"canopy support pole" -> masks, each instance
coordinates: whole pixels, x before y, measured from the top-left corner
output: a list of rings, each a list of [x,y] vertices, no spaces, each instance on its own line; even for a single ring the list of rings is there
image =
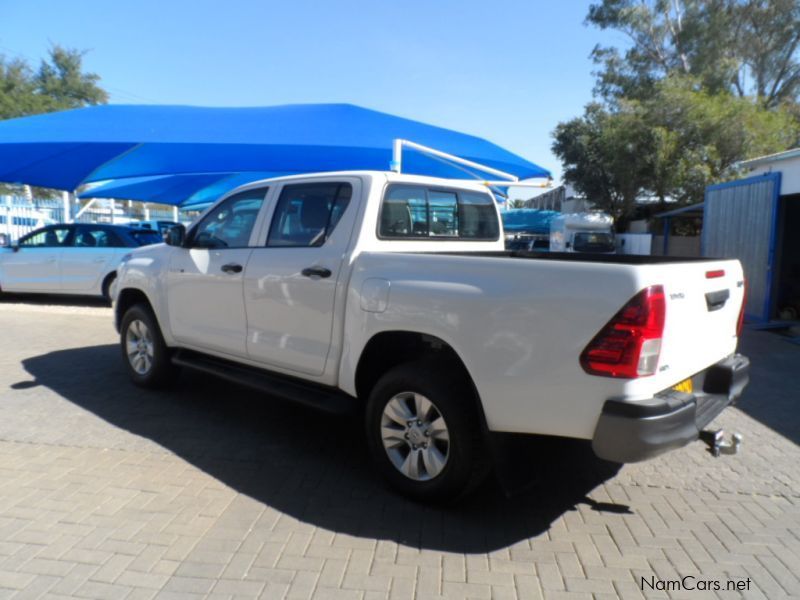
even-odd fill
[[[470,160],[403,139],[397,138],[393,140],[392,159],[390,163],[390,170],[397,173],[402,173],[402,157],[403,147],[408,148],[430,156],[438,158],[448,162],[467,167],[502,178],[503,180],[481,182],[488,187],[495,187],[502,186],[546,188],[551,187],[550,182],[540,183],[521,181],[514,175]]]
[[[89,202],[80,209],[75,216],[76,219],[80,217],[83,213],[93,205],[96,200],[97,199],[93,198],[89,200]]]

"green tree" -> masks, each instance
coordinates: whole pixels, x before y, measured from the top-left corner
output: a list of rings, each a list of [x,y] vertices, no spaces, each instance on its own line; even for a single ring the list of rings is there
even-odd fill
[[[590,6],[587,22],[603,29],[611,29],[625,34],[630,42],[625,49],[597,46],[592,56],[599,66],[597,91],[611,102],[618,98],[642,98],[653,92],[656,83],[670,74],[692,76],[711,92],[731,91],[741,97],[755,97],[769,107],[796,101],[800,88],[800,61],[797,54],[800,41],[800,4],[795,0],[605,0]]]
[[[49,52],[48,60],[43,60],[36,71],[26,61],[19,59],[8,59],[0,55],[0,120],[106,103],[109,95],[99,86],[99,76],[93,73],[84,72],[82,64],[84,53],[76,50],[54,46]],[[16,186],[0,186],[0,193],[19,192]],[[50,190],[36,189],[36,196],[49,196],[54,194]]]
[[[600,68],[596,91],[603,102],[590,104],[582,116],[557,126],[553,148],[564,164],[565,179],[602,208],[620,218],[630,215],[637,199],[645,196],[689,202],[701,201],[706,185],[737,176],[736,163],[748,157],[785,150],[797,142],[800,131],[800,63],[797,58],[800,41],[800,2],[796,0],[605,0],[591,5],[587,21],[601,28],[624,32],[631,42],[623,49],[597,46],[592,55]]]
[[[624,104],[619,111],[612,112],[597,102],[587,106],[584,115],[558,125],[554,133],[553,151],[561,160],[564,165],[564,180],[592,201],[595,205],[618,219],[629,217],[642,190],[648,183],[648,162],[640,159],[650,152],[652,144],[647,125],[639,108],[632,104]]]
[[[507,208],[512,209],[520,209],[525,208],[526,204],[526,200],[521,199],[508,200]]]
[[[798,135],[798,121],[790,110],[782,108],[769,110],[759,103],[724,92],[711,93],[705,90],[692,78],[673,75],[653,84],[653,88],[647,99],[618,99],[612,109],[597,103],[588,105],[583,116],[558,125],[554,133],[553,151],[565,165],[564,178],[604,210],[618,218],[630,217],[637,198],[656,197],[663,203],[669,198],[687,203],[701,201],[706,185],[737,176],[736,163],[744,158],[789,148]]]

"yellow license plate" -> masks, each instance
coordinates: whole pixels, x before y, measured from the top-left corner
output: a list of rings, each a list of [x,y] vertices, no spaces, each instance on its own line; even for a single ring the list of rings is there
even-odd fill
[[[691,379],[687,379],[675,385],[672,389],[676,391],[687,393],[692,393],[693,389],[693,384]]]

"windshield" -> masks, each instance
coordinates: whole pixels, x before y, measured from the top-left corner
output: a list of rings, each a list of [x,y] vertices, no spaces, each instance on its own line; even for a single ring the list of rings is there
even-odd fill
[[[574,236],[573,247],[576,252],[599,253],[608,253],[615,251],[614,239],[612,234],[605,232],[577,232]]]
[[[139,246],[151,245],[163,242],[163,236],[159,232],[147,229],[143,229],[139,230],[131,230],[130,233],[131,236]]]

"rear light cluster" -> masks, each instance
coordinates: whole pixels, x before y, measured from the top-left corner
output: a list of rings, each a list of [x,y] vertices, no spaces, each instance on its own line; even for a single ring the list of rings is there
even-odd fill
[[[582,367],[589,374],[620,378],[634,378],[652,375],[656,372],[660,353],[666,313],[666,304],[663,286],[655,285],[643,290],[631,299],[604,327],[586,347],[580,357]]]

